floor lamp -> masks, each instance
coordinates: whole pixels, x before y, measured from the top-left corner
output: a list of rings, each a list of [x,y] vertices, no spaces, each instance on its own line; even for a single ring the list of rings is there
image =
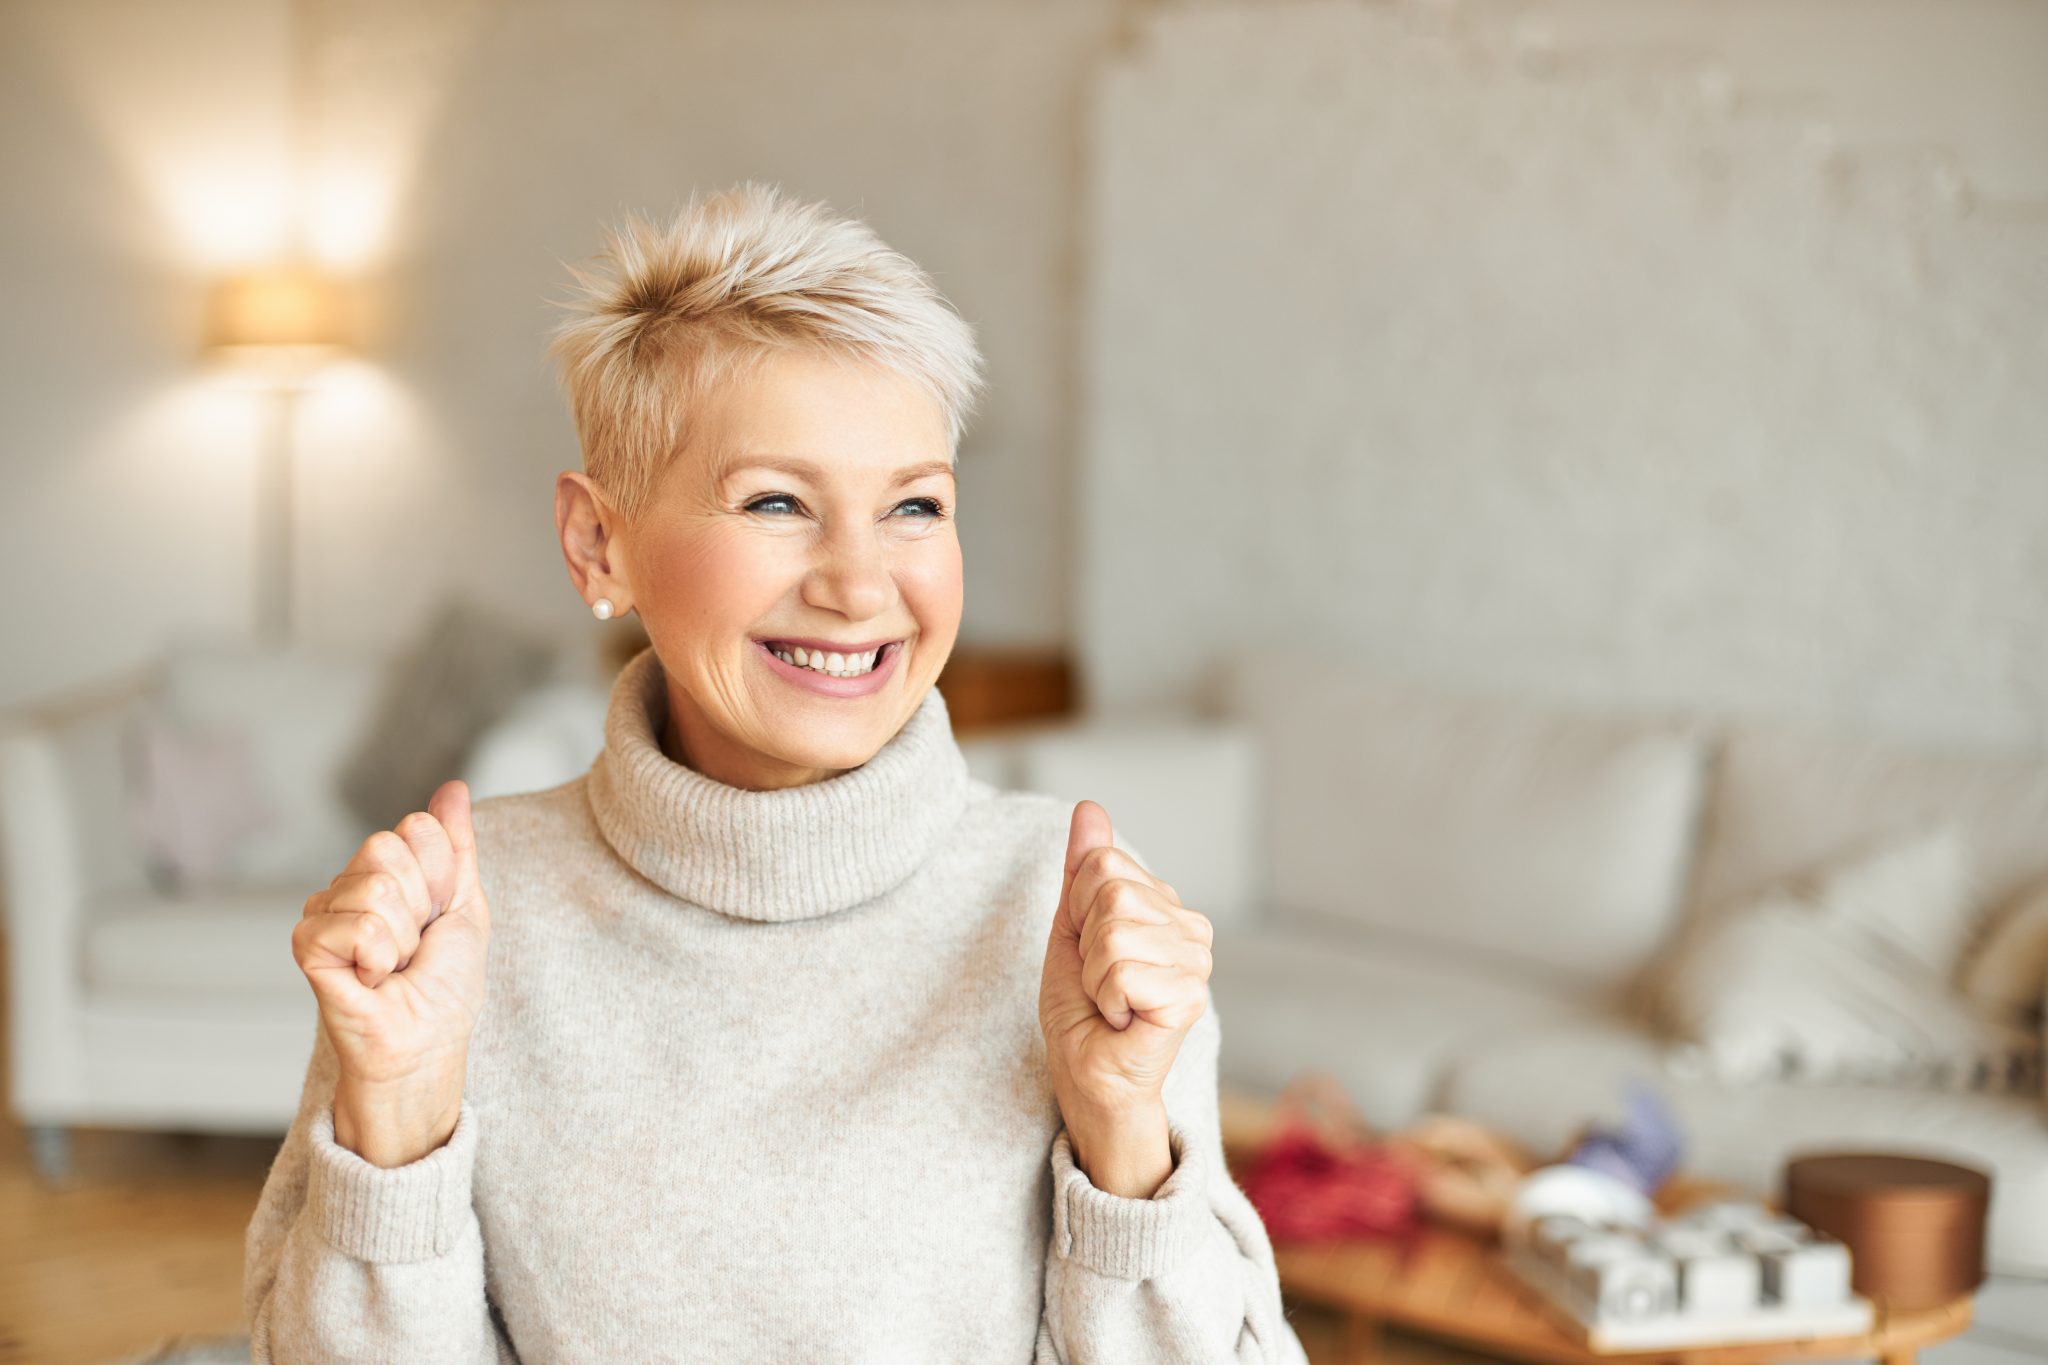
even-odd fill
[[[214,286],[209,302],[205,344],[210,352],[250,369],[267,405],[264,448],[259,453],[257,480],[256,631],[259,639],[280,646],[291,639],[294,568],[296,453],[293,420],[297,399],[319,364],[345,347],[341,291],[334,281],[307,267],[287,266],[231,277]]]

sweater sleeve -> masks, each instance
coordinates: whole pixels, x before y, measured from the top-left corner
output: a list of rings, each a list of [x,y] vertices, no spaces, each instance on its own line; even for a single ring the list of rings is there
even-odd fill
[[[318,1032],[298,1112],[267,1178],[245,1238],[244,1305],[251,1328],[253,1362],[437,1361],[458,1365],[516,1365],[517,1355],[486,1293],[481,1229],[471,1200],[479,1118],[467,1098],[446,1144],[401,1168],[380,1168],[335,1142],[332,1101],[338,1070],[324,1028]]]
[[[1063,1126],[1052,1146],[1053,1221],[1046,1261],[1045,1299],[1033,1365],[1195,1365],[1308,1365],[1303,1348],[1285,1317],[1270,1240],[1255,1209],[1231,1176],[1223,1159],[1217,1086],[1220,1028],[1213,1002],[1185,1037],[1163,1089],[1174,1170],[1149,1199],[1124,1198],[1097,1189],[1074,1161],[1069,1134]]]

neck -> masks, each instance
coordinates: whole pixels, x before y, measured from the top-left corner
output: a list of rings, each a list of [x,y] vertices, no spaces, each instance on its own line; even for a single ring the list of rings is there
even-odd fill
[[[666,685],[667,715],[662,729],[661,748],[665,757],[723,784],[748,791],[773,791],[808,785],[836,776],[844,770],[793,764],[736,743],[703,721],[671,678]]]

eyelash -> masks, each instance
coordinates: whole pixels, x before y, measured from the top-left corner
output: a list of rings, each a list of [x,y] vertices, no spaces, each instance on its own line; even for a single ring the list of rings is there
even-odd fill
[[[937,499],[929,497],[918,497],[899,503],[898,507],[921,503],[926,505],[932,510],[926,514],[934,520],[946,517],[946,511],[942,503]],[[800,502],[793,495],[781,494],[770,494],[759,497],[746,504],[744,510],[754,511],[763,503],[778,501],[785,501],[800,506]]]

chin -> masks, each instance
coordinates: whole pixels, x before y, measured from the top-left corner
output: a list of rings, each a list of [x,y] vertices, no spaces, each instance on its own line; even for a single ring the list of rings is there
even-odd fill
[[[850,769],[864,764],[880,750],[900,727],[891,727],[880,733],[869,733],[869,727],[849,724],[843,727],[814,722],[801,728],[804,732],[798,740],[774,751],[777,757],[790,764],[821,769]]]

